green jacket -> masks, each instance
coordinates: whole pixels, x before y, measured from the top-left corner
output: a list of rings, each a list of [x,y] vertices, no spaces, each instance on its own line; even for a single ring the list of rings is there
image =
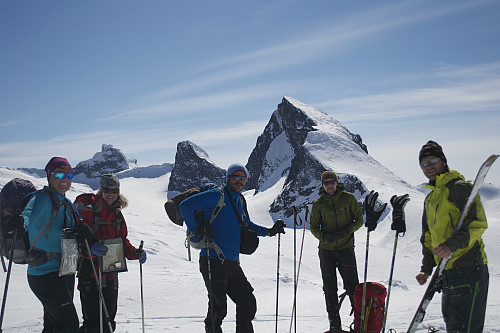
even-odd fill
[[[344,191],[344,184],[338,183],[336,191],[333,196],[327,194],[323,187],[320,188],[319,193],[320,197],[314,201],[311,212],[310,221],[310,230],[314,236],[320,240],[319,247],[322,249],[335,250],[354,247],[354,232],[360,228],[363,224],[363,217],[361,207],[353,194]],[[347,235],[340,239],[334,242],[328,242],[323,240],[323,232],[329,232],[340,231],[346,229]]]
[[[423,257],[421,271],[430,274],[432,270],[439,262],[440,258],[432,253],[434,247],[443,243],[453,252],[451,258],[447,263],[445,269],[470,266],[478,264],[487,263],[487,258],[484,249],[484,244],[481,237],[487,227],[486,216],[479,195],[477,197],[468,216],[463,223],[459,231],[452,237],[453,230],[459,218],[471,191],[472,185],[464,180],[463,176],[454,169],[437,176],[436,183],[423,186],[432,190],[425,199],[422,221],[422,234],[421,238]]]

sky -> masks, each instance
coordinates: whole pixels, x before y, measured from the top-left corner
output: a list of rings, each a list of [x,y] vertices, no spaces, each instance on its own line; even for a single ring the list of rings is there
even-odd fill
[[[43,168],[51,156],[65,156],[74,165],[100,151],[102,143],[114,145],[142,166],[174,162],[177,142],[189,140],[205,149],[215,164],[223,168],[234,162],[245,163],[272,114],[285,95],[327,112],[354,133],[360,134],[371,155],[396,174],[414,185],[426,181],[418,165],[418,151],[427,140],[433,139],[442,145],[450,167],[463,173],[467,179],[473,179],[480,164],[492,153],[500,153],[500,2],[488,0],[468,1],[349,1],[326,0],[238,1],[96,1],[22,1],[0,1],[0,166]],[[487,181],[500,185],[500,171],[491,170]]]

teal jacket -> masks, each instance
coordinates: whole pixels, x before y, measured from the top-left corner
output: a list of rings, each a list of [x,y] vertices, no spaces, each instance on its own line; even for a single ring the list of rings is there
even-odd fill
[[[72,203],[63,195],[58,193],[46,185],[43,190],[54,191],[61,203],[58,213],[51,225],[47,236],[47,229],[41,235],[34,246],[35,249],[43,250],[47,252],[61,254],[61,234],[63,228],[74,228],[76,224],[73,212],[67,205]],[[40,231],[50,219],[52,214],[52,202],[50,196],[42,191],[42,192],[32,198],[28,203],[22,213],[24,220],[25,228],[29,234],[30,243],[33,242]],[[42,275],[58,271],[60,267],[60,257],[47,261],[46,263],[36,267],[28,266],[28,275]]]
[[[354,232],[358,230],[363,224],[363,217],[361,207],[353,194],[345,191],[343,183],[338,183],[336,191],[333,196],[327,194],[323,187],[320,188],[319,193],[320,197],[314,201],[311,212],[310,223],[310,231],[320,242],[318,247],[322,249],[335,250],[354,247]],[[346,236],[334,242],[328,242],[323,239],[323,232],[332,232],[346,230]]]

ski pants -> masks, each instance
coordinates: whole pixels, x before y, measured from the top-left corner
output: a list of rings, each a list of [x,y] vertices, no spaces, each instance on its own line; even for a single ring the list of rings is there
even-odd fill
[[[445,270],[443,273],[444,281],[443,279],[442,311],[447,330],[447,332],[460,333],[478,333],[483,332],[489,283],[489,274],[487,265],[479,265],[470,267]]]
[[[359,283],[354,248],[349,248],[337,250],[328,250],[319,248],[320,267],[322,275],[323,285],[323,290],[325,295],[326,307],[331,326],[340,327],[339,307],[338,296],[337,277],[336,270],[338,269],[343,281],[343,286],[347,293],[352,304],[355,287]]]
[[[79,333],[100,333],[100,309],[99,305],[100,301],[98,287],[94,278],[79,278],[78,288],[80,295],[83,317],[83,325],[80,329]],[[102,291],[106,308],[108,312],[111,325],[114,331],[116,327],[115,317],[117,312],[118,292],[118,283],[117,278],[105,281],[103,284]],[[110,333],[108,325],[106,321],[104,310],[102,312],[103,328],[103,332]],[[103,283],[106,277],[103,276]]]
[[[207,256],[200,256],[199,265],[208,293],[209,300],[208,307],[208,312],[205,321],[206,332],[214,333],[218,333],[222,332],[221,328],[222,322],[227,314],[227,295],[236,305],[236,333],[254,333],[252,322],[255,316],[257,310],[256,299],[253,293],[253,288],[247,279],[238,261],[222,260],[211,258],[209,262]]]
[[[54,272],[42,275],[28,275],[27,279],[31,290],[43,305],[44,317],[44,327],[42,333],[74,333],[78,332],[79,320],[73,301],[75,279],[75,275],[68,275],[60,277],[58,272]]]

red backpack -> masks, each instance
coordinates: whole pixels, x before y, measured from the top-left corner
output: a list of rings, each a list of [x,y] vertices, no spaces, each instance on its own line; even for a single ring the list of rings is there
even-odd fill
[[[364,325],[364,331],[361,327],[361,318],[363,287],[363,282],[356,285],[353,299],[354,305],[354,332],[375,333],[379,333],[382,329],[385,310],[385,300],[387,293],[386,288],[381,284],[374,282],[366,282],[365,310]]]

